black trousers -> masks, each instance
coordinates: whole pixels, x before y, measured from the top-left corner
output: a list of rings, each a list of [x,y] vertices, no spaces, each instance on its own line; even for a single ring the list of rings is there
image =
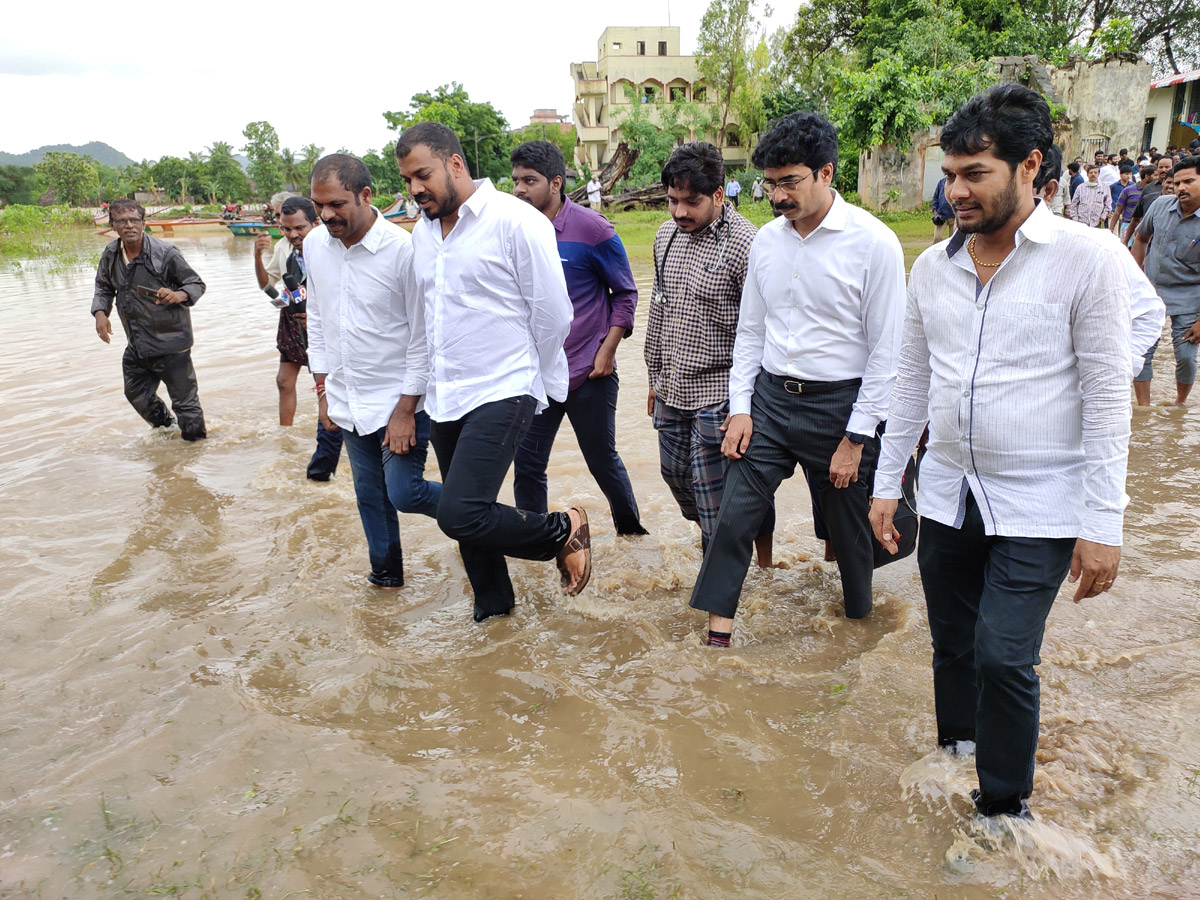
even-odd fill
[[[976,742],[976,765],[980,786],[979,809],[986,814],[1018,812],[1032,791],[1039,722],[1039,681],[1036,671],[1047,616],[1070,565],[1075,539],[999,537],[985,535],[982,518],[974,497],[968,493],[962,527],[953,528],[927,518],[922,521],[918,546],[918,557],[932,635],[935,700],[939,745],[967,739]]]
[[[170,426],[174,422],[166,406],[156,393],[160,383],[165,384],[184,440],[195,441],[206,437],[205,421],[198,397],[198,385],[189,350],[179,353],[140,358],[128,344],[122,359],[122,366],[125,396],[131,405],[152,427]]]
[[[729,464],[718,519],[691,598],[691,607],[731,619],[735,614],[752,553],[753,540],[780,484],[801,466],[818,497],[832,544],[837,556],[846,614],[848,618],[864,618],[872,607],[873,537],[868,519],[868,499],[878,452],[878,442],[869,439],[863,446],[857,481],[839,490],[829,480],[829,464],[843,436],[860,385],[857,380],[814,387],[799,394],[788,393],[779,377],[760,371],[752,401],[753,432],[746,454]]]
[[[446,535],[459,542],[460,551],[475,598],[475,606],[490,615],[509,611],[514,605],[514,593],[505,557],[541,560],[553,559],[570,538],[570,520],[566,512],[542,513],[523,511],[496,501],[518,446],[529,428],[536,409],[536,399],[527,395],[484,404],[455,421],[432,423],[430,441],[435,450],[443,480],[443,489],[437,512],[438,525]]]

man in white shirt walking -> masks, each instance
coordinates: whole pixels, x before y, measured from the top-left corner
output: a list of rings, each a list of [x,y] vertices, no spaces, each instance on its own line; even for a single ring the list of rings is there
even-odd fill
[[[414,230],[415,271],[428,323],[428,386],[425,405],[433,421],[431,438],[443,477],[444,490],[438,514],[439,527],[458,543],[474,596],[474,620],[508,614],[515,602],[505,557],[543,560],[556,559],[567,593],[578,594],[591,576],[590,536],[586,512],[580,508],[548,513],[527,512],[497,502],[500,487],[535,414],[546,408],[548,398],[562,403],[567,397],[569,376],[564,344],[573,317],[553,224],[534,207],[496,189],[488,179],[472,181],[457,135],[444,125],[426,121],[402,132],[395,147],[400,172],[424,214]]]
[[[840,570],[846,616],[864,618],[872,607],[873,544],[866,510],[877,451],[876,430],[885,417],[895,371],[904,307],[905,282],[902,247],[892,231],[869,213],[847,204],[831,187],[838,156],[837,129],[819,113],[797,112],[786,116],[760,140],[752,162],[764,170],[764,186],[778,216],[759,231],[751,248],[729,378],[729,410],[722,450],[730,461],[716,527],[691,598],[691,607],[710,612],[710,645],[726,646],[751,554],[752,539],[780,484],[802,466],[819,502]]]
[[[404,585],[402,552],[397,511],[436,516],[442,485],[424,480],[430,422],[420,407],[427,369],[424,312],[412,274],[412,239],[406,231],[389,222],[371,205],[372,179],[361,159],[334,153],[319,160],[312,171],[311,196],[325,228],[311,231],[302,244],[307,268],[308,361],[316,382],[321,422],[328,431],[342,430],[351,466],[358,508],[368,546],[371,569],[368,580],[379,588],[396,589]]]
[[[973,99],[953,115],[942,131],[943,165],[959,231],[952,240],[923,252],[911,272],[901,354],[876,481],[870,520],[877,539],[891,553],[897,548],[893,517],[901,491],[901,474],[927,422],[930,436],[921,467],[919,508],[922,518],[918,555],[933,644],[934,691],[939,745],[960,753],[975,750],[979,789],[972,794],[980,814],[1029,817],[1039,716],[1038,655],[1048,614],[1064,577],[1070,572],[1076,602],[1109,590],[1117,577],[1125,504],[1124,485],[1130,424],[1129,379],[1131,360],[1129,288],[1116,242],[1096,240],[1055,218],[1034,196],[1034,181],[1053,136],[1048,105],[1040,95],[1017,84],[1002,84]]]
[[[587,196],[590,208],[597,213],[603,213],[602,190],[602,186],[597,177],[594,173],[586,186]]]

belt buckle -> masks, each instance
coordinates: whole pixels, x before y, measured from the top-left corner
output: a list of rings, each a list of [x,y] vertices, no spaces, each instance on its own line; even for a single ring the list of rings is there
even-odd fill
[[[785,379],[783,385],[786,392],[799,395],[803,392],[802,382],[796,380]]]

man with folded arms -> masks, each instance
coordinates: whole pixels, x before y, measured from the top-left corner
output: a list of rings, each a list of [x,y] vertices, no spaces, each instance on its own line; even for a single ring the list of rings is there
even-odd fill
[[[431,438],[442,474],[444,487],[437,520],[444,533],[457,541],[473,592],[475,621],[510,613],[515,601],[505,557],[557,561],[563,585],[571,595],[580,593],[591,576],[590,536],[586,512],[581,508],[549,513],[528,512],[497,502],[499,490],[535,414],[545,409],[549,400],[566,401],[569,377],[564,345],[573,316],[553,226],[541,212],[510,195],[498,192],[488,179],[472,181],[458,137],[441,123],[423,122],[401,133],[395,149],[399,170],[424,214],[414,229],[415,273],[425,306],[428,335],[426,407],[433,421]]]

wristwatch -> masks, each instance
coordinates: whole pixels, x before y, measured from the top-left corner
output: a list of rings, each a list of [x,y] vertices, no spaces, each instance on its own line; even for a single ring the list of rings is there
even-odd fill
[[[853,444],[858,446],[862,446],[868,438],[866,436],[848,431],[846,431],[844,435],[847,440]]]

